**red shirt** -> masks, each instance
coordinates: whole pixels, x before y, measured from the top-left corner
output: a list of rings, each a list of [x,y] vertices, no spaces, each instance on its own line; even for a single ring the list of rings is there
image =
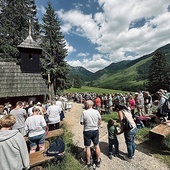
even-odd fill
[[[97,106],[101,106],[101,100],[98,96],[95,100],[95,105]]]
[[[130,107],[131,110],[135,109],[135,100],[134,99],[130,99],[129,101]]]

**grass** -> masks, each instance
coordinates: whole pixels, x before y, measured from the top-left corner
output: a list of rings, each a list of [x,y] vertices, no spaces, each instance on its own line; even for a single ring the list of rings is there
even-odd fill
[[[91,93],[104,94],[102,93],[109,94],[121,93],[123,94],[127,92],[125,91],[116,90],[108,89],[93,87],[83,86],[80,88],[73,88],[73,87],[64,91],[64,93],[82,93],[86,92],[90,93],[93,92]]]
[[[109,118],[110,119],[118,120],[118,114],[115,112],[111,112],[111,114],[103,114],[102,116],[102,120],[106,122],[108,122]]]

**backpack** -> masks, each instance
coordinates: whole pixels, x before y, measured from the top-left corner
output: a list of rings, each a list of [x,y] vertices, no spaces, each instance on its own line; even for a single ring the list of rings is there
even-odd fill
[[[53,142],[51,143],[49,147],[46,151],[46,153],[45,151],[46,156],[56,156],[54,157],[58,159],[56,160],[63,160],[65,155],[64,150],[65,152],[65,144],[63,140],[62,141],[61,137],[57,137],[57,139]]]
[[[167,99],[166,99],[162,106],[161,113],[163,115],[167,116],[170,112],[170,97]]]

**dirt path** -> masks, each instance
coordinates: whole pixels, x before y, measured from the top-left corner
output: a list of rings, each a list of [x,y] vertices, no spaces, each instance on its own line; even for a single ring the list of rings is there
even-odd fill
[[[146,149],[142,147],[140,143],[137,143],[137,148],[135,154],[134,160],[130,162],[128,162],[119,158],[115,157],[111,160],[108,157],[108,146],[107,131],[107,127],[105,122],[102,122],[103,127],[99,129],[100,131],[100,138],[101,158],[102,158],[101,167],[96,169],[103,170],[153,170],[169,170],[168,166],[152,156]],[[65,117],[66,115],[65,121],[68,126],[68,130],[73,134],[74,134],[73,139],[74,144],[79,147],[84,148],[83,141],[83,136],[82,134],[83,130],[83,126],[79,124],[81,114],[83,109],[83,105],[81,104],[76,103],[72,103],[72,108],[69,112],[67,111]],[[118,136],[120,152],[124,156],[127,152],[123,134]]]

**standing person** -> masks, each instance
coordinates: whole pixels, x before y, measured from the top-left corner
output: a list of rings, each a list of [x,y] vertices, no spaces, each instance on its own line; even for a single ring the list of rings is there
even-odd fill
[[[18,101],[16,104],[16,107],[12,110],[11,110],[10,114],[11,114],[15,117],[16,121],[16,122],[13,127],[13,131],[14,129],[19,130],[20,133],[24,136],[26,135],[24,127],[25,121],[27,117],[27,115],[26,110],[22,108],[22,101]]]
[[[53,130],[61,128],[60,127],[60,114],[62,110],[61,107],[60,108],[57,104],[56,106],[56,101],[54,101],[56,100],[52,101],[52,105],[48,107],[47,112],[48,117],[48,121],[49,131]]]
[[[110,159],[112,159],[113,153],[113,144],[115,149],[114,155],[115,157],[119,155],[119,145],[117,137],[117,129],[114,124],[114,120],[112,119],[111,118],[108,122],[107,127],[108,131],[108,135],[109,151],[109,155],[108,155]]]
[[[0,160],[0,169],[3,170],[16,170],[29,169],[30,165],[30,163],[28,151],[25,140],[21,133],[17,130],[12,130],[12,126],[15,124],[15,120],[16,121],[14,116],[9,114],[10,115],[6,115],[0,119],[0,128],[1,126],[0,133],[0,151],[1,155]]]
[[[115,106],[115,110],[117,111],[120,123],[121,129],[122,130],[118,133],[121,134],[119,133],[124,133],[124,136],[127,148],[128,158],[127,160],[132,160],[134,155],[136,146],[134,140],[137,133],[137,129],[136,124],[133,119],[132,116],[131,112],[130,111],[127,106],[126,106],[124,102],[123,101],[122,103],[120,98],[119,104]],[[130,123],[132,127],[132,129],[130,130],[125,129],[124,124],[125,119],[127,119]]]
[[[100,155],[99,138],[99,133],[98,126],[100,125],[101,117],[100,112],[99,114],[98,110],[93,109],[93,106],[94,104],[92,100],[88,100],[86,103],[87,107],[87,110],[83,111],[83,112],[80,119],[80,124],[83,125],[84,125],[84,129],[83,133],[84,139],[84,144],[86,148],[86,159],[89,170],[93,168],[91,164],[90,163],[90,155],[91,157],[90,149],[91,141],[93,142],[95,149],[97,159],[96,162],[96,166],[99,167],[100,167],[101,159]]]
[[[35,101],[30,101],[30,103],[28,107],[28,116],[30,116],[34,113],[32,111],[33,107],[36,107],[37,102]]]
[[[143,116],[144,112],[143,110],[144,106],[144,100],[143,95],[140,91],[139,93],[135,93],[135,98],[136,106],[138,113],[139,116]]]
[[[95,102],[95,106],[96,108],[99,112],[101,115],[101,100],[99,96],[100,95],[96,95]]]
[[[128,104],[130,108],[133,119],[135,116],[135,107],[136,105],[135,100],[131,94],[129,97],[129,103]]]
[[[26,119],[25,124],[25,130],[28,134],[28,139],[30,143],[30,154],[31,154],[35,152],[36,152],[37,146],[37,145],[39,146],[39,150],[43,150],[45,149],[44,145],[45,141],[47,126],[45,120],[43,116],[38,114],[39,109],[35,107],[32,110],[33,114],[29,117]]]
[[[145,91],[144,94],[144,104],[145,114],[151,114],[152,112],[152,98],[149,92],[147,91]]]
[[[164,113],[162,110],[163,105],[165,102],[167,98],[166,98],[162,92],[158,91],[157,90],[156,95],[158,98],[159,102],[158,103],[156,115],[159,121],[161,122],[165,122],[167,118],[166,118],[168,115],[168,113]]]
[[[64,100],[63,102],[61,97],[57,97],[59,98],[55,98],[57,99],[56,104],[56,106],[59,106],[61,111],[60,114],[60,121],[62,121],[65,117],[64,113],[65,109],[64,104]]]

